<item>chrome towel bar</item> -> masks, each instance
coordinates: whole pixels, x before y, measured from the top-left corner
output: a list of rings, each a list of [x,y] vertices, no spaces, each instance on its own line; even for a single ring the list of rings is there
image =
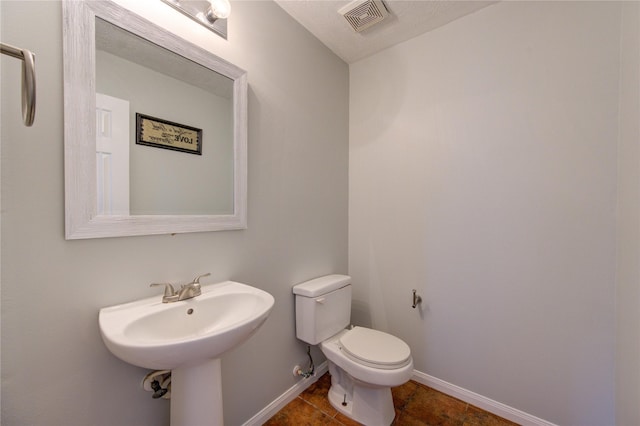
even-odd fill
[[[32,126],[35,117],[36,95],[35,60],[35,55],[27,49],[20,49],[4,43],[0,43],[0,53],[8,55],[23,61],[22,66],[22,113],[25,126]]]

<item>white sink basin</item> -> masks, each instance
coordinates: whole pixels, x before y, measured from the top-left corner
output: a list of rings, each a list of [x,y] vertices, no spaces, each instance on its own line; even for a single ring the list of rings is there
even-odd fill
[[[99,324],[103,340],[110,351],[119,358],[131,364],[150,369],[171,370],[200,362],[204,360],[218,358],[224,353],[236,347],[245,341],[264,323],[274,304],[274,298],[267,292],[236,282],[228,281],[223,283],[202,286],[202,294],[194,298],[170,303],[162,303],[162,295],[152,297],[133,302],[101,309],[99,315]]]

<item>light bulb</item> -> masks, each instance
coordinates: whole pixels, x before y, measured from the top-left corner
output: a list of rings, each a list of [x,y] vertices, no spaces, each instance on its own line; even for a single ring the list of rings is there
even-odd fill
[[[219,19],[226,19],[229,17],[231,8],[229,0],[209,0],[210,6],[207,11],[206,16],[207,20],[212,23]]]

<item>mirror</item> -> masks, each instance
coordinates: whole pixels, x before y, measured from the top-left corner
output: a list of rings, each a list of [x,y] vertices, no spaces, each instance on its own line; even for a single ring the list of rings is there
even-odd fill
[[[111,2],[64,0],[63,5],[65,156],[66,239],[73,239],[225,230],[246,228],[247,72],[197,47]]]

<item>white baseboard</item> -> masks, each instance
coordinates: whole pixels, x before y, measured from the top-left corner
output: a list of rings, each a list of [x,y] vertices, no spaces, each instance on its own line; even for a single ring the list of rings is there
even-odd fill
[[[414,369],[413,380],[453,397],[461,400],[496,415],[524,426],[557,426],[552,423],[483,396],[424,373]]]
[[[328,371],[328,364],[326,360],[316,368],[314,376],[299,381],[280,396],[242,425],[245,426],[259,426],[263,424],[276,414],[280,410],[310,386],[314,383]]]

